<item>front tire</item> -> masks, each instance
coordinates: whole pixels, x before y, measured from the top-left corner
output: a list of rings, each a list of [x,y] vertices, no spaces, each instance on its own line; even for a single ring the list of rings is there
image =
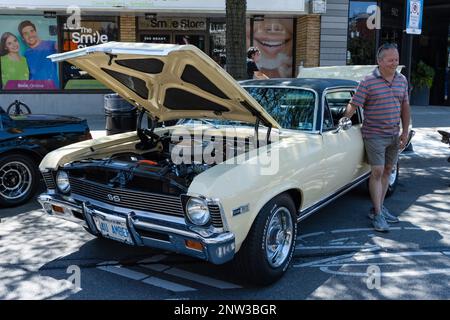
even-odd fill
[[[38,187],[39,181],[39,172],[36,164],[30,157],[20,154],[12,154],[1,158],[0,163],[0,206],[6,207],[17,206],[22,204],[29,200],[35,193]]]
[[[297,232],[297,220],[295,206],[293,201],[290,196],[286,194],[282,194],[273,199],[263,207],[256,218],[246,239],[236,256],[235,265],[243,279],[257,285],[268,285],[274,282],[283,276],[289,265],[294,251]]]

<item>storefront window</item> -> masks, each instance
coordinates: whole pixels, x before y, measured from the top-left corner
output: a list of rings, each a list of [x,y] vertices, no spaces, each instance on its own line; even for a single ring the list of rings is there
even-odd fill
[[[225,68],[226,64],[226,26],[225,22],[217,22],[211,21],[209,30],[210,40],[210,55],[221,67]]]
[[[378,5],[376,2],[350,1],[349,12],[348,43],[347,64],[352,65],[356,65],[375,64],[376,29],[370,25],[370,29],[368,26],[368,20],[373,13],[369,7]]]
[[[207,35],[207,23],[206,18],[182,17],[159,17],[150,19],[146,19],[143,17],[138,17],[138,34],[141,42],[159,43],[186,44],[190,44],[198,47],[203,51],[207,51],[206,43]]]
[[[64,52],[112,41],[118,41],[118,27],[117,18],[113,17],[95,18],[85,17],[87,18],[82,18],[80,29],[69,29],[65,23],[63,25],[63,50]],[[68,90],[77,89],[105,89],[106,87],[86,73],[68,62],[63,62],[62,66],[63,82],[63,87]]]
[[[53,90],[59,88],[59,82],[58,65],[50,61],[47,56],[58,52],[57,41],[57,23],[56,18],[46,18],[38,16],[0,16],[0,30],[2,30],[0,38],[0,48],[1,88],[4,90]]]
[[[247,23],[247,44],[258,47],[261,52],[261,58],[258,64],[259,69],[265,74],[271,78],[286,77],[293,77],[293,71],[293,19],[265,19],[262,21],[253,21],[253,28]],[[251,29],[254,32],[250,35]]]

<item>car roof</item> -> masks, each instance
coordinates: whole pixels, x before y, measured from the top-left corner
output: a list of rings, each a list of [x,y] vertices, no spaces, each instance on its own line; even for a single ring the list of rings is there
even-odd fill
[[[257,80],[247,80],[238,82],[243,86],[289,86],[300,87],[312,89],[318,92],[321,92],[328,88],[337,87],[355,87],[358,85],[357,81],[338,79],[314,78],[275,78],[277,79]]]

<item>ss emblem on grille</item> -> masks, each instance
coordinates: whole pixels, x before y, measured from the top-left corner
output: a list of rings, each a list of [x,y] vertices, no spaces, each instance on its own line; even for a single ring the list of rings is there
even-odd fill
[[[108,194],[107,196],[110,201],[119,202],[121,201],[120,197],[117,195]]]

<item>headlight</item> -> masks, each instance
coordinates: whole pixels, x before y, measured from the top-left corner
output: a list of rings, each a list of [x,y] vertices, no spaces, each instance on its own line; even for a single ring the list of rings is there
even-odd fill
[[[187,203],[186,206],[186,211],[189,219],[193,224],[200,225],[205,225],[210,219],[210,214],[205,200],[198,198],[190,198]]]
[[[68,193],[70,190],[70,186],[68,174],[64,171],[58,171],[57,175],[56,176],[56,183],[59,190],[64,193]]]

